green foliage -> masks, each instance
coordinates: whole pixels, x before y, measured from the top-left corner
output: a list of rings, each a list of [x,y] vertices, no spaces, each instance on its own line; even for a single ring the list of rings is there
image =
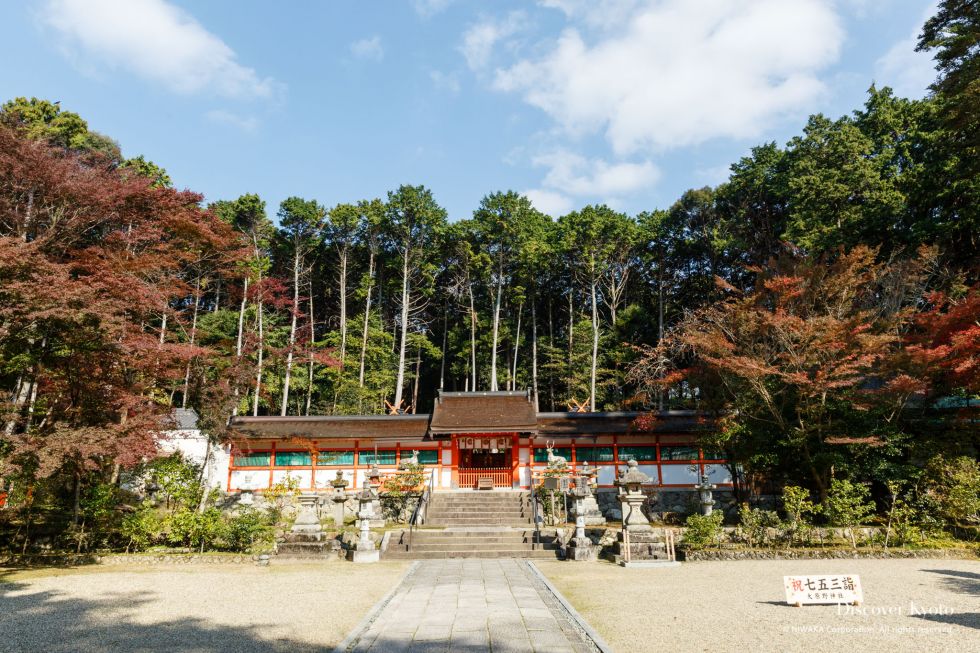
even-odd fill
[[[740,521],[739,532],[741,539],[753,547],[766,545],[772,542],[772,532],[780,523],[778,516],[774,511],[768,511],[756,508],[751,508],[746,504],[741,504],[739,512]]]
[[[947,459],[941,455],[937,455],[929,461],[926,467],[924,480],[925,492],[931,503],[938,509],[938,514],[951,526],[980,524],[980,463],[975,459],[965,456]]]
[[[784,509],[787,517],[786,530],[790,542],[797,541],[809,541],[812,528],[812,517],[821,512],[821,506],[812,502],[809,490],[798,486],[788,485],[783,488],[782,496]]]
[[[173,511],[181,509],[195,509],[200,502],[202,489],[198,481],[200,474],[200,467],[185,460],[178,451],[168,456],[156,458],[146,464],[144,470],[148,489],[155,488],[167,508]]]
[[[137,509],[124,517],[120,525],[120,533],[126,542],[126,552],[128,553],[131,549],[137,551],[143,550],[159,540],[167,528],[167,517],[149,502],[143,502]]]
[[[270,521],[274,524],[280,525],[284,518],[287,507],[293,506],[301,493],[298,480],[294,477],[288,474],[280,481],[275,483],[263,493],[266,503]]]
[[[702,549],[718,543],[721,532],[723,517],[721,511],[716,511],[707,516],[697,514],[693,514],[687,517],[683,539],[683,543],[686,548],[694,550]]]
[[[854,529],[865,523],[875,513],[875,505],[870,500],[870,492],[867,486],[861,483],[855,483],[845,479],[833,479],[823,510],[830,524],[848,529],[853,547],[857,546],[856,538]]]
[[[273,533],[267,517],[258,510],[250,507],[240,507],[237,513],[228,518],[223,533],[224,543],[230,550],[246,552],[270,546],[272,542]]]

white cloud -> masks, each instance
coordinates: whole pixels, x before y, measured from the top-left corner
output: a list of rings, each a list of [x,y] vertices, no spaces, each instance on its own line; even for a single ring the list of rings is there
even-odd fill
[[[494,47],[498,42],[511,36],[523,29],[527,23],[527,17],[524,11],[511,11],[503,20],[485,19],[469,27],[464,34],[462,44],[459,48],[466,60],[469,67],[474,70],[480,70],[487,66]]]
[[[845,35],[832,2],[814,0],[647,0],[631,11],[632,3],[601,3],[590,9],[575,9],[586,4],[570,0],[558,2],[571,18],[595,23],[609,6],[626,7],[603,25],[607,28],[589,43],[577,27],[567,28],[538,59],[525,59],[497,72],[494,85],[499,91],[521,93],[526,102],[541,109],[570,134],[604,133],[617,154],[626,154],[647,148],[667,148],[700,143],[716,137],[755,138],[774,120],[807,112],[826,89],[816,73],[837,59]]]
[[[41,19],[62,35],[68,48],[88,66],[91,60],[110,67],[124,69],[179,93],[193,93],[205,91],[228,97],[271,97],[280,87],[272,78],[260,78],[255,70],[238,63],[235,52],[218,37],[205,29],[193,16],[164,0],[50,0],[41,8]]]
[[[224,110],[217,109],[206,112],[206,117],[213,122],[234,127],[249,133],[256,131],[259,125],[258,121],[255,117],[249,116],[243,116]]]
[[[450,6],[456,0],[413,0],[413,6],[417,14],[426,18],[442,12]]]
[[[447,73],[437,70],[430,70],[429,75],[430,79],[435,87],[439,89],[445,90],[455,95],[460,91],[460,83],[456,73]]]
[[[381,61],[384,56],[384,49],[382,45],[380,36],[376,35],[372,37],[363,39],[353,42],[350,46],[351,53],[356,57],[363,59],[369,59],[377,61]]]
[[[601,159],[590,160],[578,154],[564,150],[557,150],[552,152],[534,157],[531,163],[537,167],[546,167],[548,171],[542,181],[542,185],[570,195],[607,197],[607,196],[631,193],[656,183],[660,175],[659,171],[649,160],[637,163],[625,162],[610,164]]]
[[[929,85],[935,81],[937,74],[932,54],[915,51],[922,24],[936,12],[936,2],[931,2],[925,13],[910,35],[896,43],[881,57],[875,62],[875,77],[878,84],[891,86],[899,96],[914,98],[921,98],[927,94]]]
[[[539,4],[546,7],[561,10],[569,19],[580,20],[591,27],[608,28],[617,25],[628,19],[630,15],[642,0],[540,0]]]
[[[573,207],[573,203],[571,199],[560,193],[542,189],[530,189],[522,193],[529,198],[535,208],[544,213],[555,218],[569,213]]]

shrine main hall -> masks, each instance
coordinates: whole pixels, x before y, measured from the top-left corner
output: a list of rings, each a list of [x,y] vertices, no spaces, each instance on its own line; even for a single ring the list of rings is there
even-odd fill
[[[547,465],[550,445],[553,456],[564,458],[573,472],[587,462],[595,470],[598,489],[613,488],[615,480],[631,459],[637,461],[640,471],[650,477],[650,487],[691,491],[703,475],[720,488],[732,487],[731,473],[721,452],[698,446],[698,435],[712,426],[696,411],[665,411],[658,413],[614,412],[537,412],[531,392],[502,392],[439,392],[431,414],[234,417],[230,424],[231,438],[225,492],[262,491],[290,476],[302,491],[328,491],[339,470],[352,489],[363,488],[368,470],[375,465],[384,473],[395,472],[400,462],[415,456],[431,479],[432,490],[463,490],[491,484],[496,489],[529,490]]]

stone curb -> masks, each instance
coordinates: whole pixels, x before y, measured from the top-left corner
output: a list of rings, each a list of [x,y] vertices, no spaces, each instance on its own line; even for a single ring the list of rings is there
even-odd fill
[[[346,653],[354,647],[361,636],[371,625],[395,595],[398,590],[415,571],[420,565],[421,561],[413,561],[403,575],[400,581],[383,596],[341,642],[333,649],[333,653]]]
[[[526,563],[529,568],[535,575],[548,589],[565,610],[575,623],[592,641],[601,653],[613,653],[612,649],[602,638],[574,608],[557,589],[536,566],[532,561],[527,560]]]
[[[842,550],[825,551],[804,549],[798,550],[760,549],[762,550],[735,550],[684,551],[684,562],[735,562],[745,560],[765,561],[774,560],[856,559],[954,559],[977,560],[978,553],[969,549],[936,549],[906,550],[898,549],[886,551]]]

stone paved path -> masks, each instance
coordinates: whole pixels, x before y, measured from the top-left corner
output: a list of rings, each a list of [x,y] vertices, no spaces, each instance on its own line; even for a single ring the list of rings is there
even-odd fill
[[[524,560],[514,559],[464,560],[424,560],[404,580],[375,620],[353,644],[351,650],[387,653],[425,651],[465,652],[490,651],[497,653],[580,653],[597,651],[594,644],[567,619],[564,610],[548,589],[531,571]]]

